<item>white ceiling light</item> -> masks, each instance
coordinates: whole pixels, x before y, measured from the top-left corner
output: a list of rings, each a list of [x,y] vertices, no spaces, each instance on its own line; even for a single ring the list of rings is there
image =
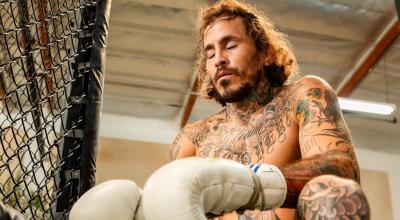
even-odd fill
[[[396,107],[395,105],[386,103],[370,102],[369,101],[353,99],[339,97],[339,104],[342,110],[356,111],[360,111],[370,113],[376,114],[389,115],[393,113],[395,111]]]
[[[338,99],[341,110],[345,114],[356,116],[366,117],[376,119],[384,120],[388,120],[392,122],[396,122],[395,112],[396,110],[396,106],[392,104],[386,103],[373,102],[369,101],[339,97]]]

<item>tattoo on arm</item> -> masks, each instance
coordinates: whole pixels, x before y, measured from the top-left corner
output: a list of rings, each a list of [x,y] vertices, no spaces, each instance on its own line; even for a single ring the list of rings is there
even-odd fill
[[[303,159],[281,168],[287,182],[288,190],[286,201],[282,207],[295,208],[301,191],[306,184],[308,182],[315,177],[326,174],[330,174],[341,177],[352,179],[359,182],[359,171],[352,144],[349,132],[341,115],[340,109],[337,102],[336,96],[330,88],[317,87],[308,89],[302,97],[298,99],[297,103],[294,109],[294,113],[299,123],[300,130],[299,137],[301,151]]]
[[[300,196],[296,212],[296,219],[302,220],[309,219],[362,219],[369,220],[370,214],[368,202],[364,194],[360,188],[355,182],[330,176],[324,176],[307,184],[304,188]]]
[[[176,136],[176,137],[173,142],[169,152],[169,160],[167,161],[171,161],[176,160],[178,154],[181,148],[181,147],[180,143],[179,143],[182,138],[182,136],[183,136],[181,132]]]
[[[191,138],[191,136],[193,132],[191,128],[187,127],[191,125],[188,125],[179,132],[175,138],[171,145],[172,145],[169,152],[169,161],[175,160],[179,158],[195,156],[196,154],[196,146]]]
[[[301,130],[300,133],[300,138],[303,155],[307,155],[312,146],[306,143],[313,138],[325,138],[325,143],[321,150],[328,150],[334,148],[345,148],[352,145],[348,130],[341,116],[341,114],[336,97],[333,91],[327,89],[323,91],[321,88],[312,88],[307,91],[306,96],[299,100],[296,106],[295,115],[299,122]]]
[[[337,176],[346,178],[355,179],[357,174],[353,166],[353,161],[347,154],[340,151],[333,151],[320,155],[316,155],[312,157],[305,159],[300,160],[294,163],[281,168],[286,180],[288,189],[286,199],[282,207],[295,208],[298,200],[299,195],[305,184],[315,177],[326,174],[331,174]]]

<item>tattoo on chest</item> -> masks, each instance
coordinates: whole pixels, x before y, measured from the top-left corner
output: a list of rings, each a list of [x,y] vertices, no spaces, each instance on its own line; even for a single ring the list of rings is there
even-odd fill
[[[203,121],[194,128],[192,128],[188,138],[197,146],[199,156],[206,157],[215,157],[229,159],[245,164],[252,162],[263,162],[266,155],[270,154],[274,151],[276,146],[286,140],[288,130],[291,126],[290,113],[291,115],[295,100],[294,94],[290,90],[279,94],[275,97],[273,101],[254,114],[242,114],[225,110],[215,116]],[[227,114],[233,115],[236,114],[235,121],[227,121]]]

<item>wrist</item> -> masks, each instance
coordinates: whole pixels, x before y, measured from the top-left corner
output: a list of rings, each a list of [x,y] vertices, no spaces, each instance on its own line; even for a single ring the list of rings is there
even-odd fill
[[[278,208],[284,203],[286,197],[287,191],[287,187],[285,179],[280,169],[273,165],[265,164],[250,164],[249,167],[252,173],[252,175],[257,178],[253,178],[255,186],[254,189],[255,193],[258,193],[257,199],[254,205],[253,209],[264,210],[262,211]]]

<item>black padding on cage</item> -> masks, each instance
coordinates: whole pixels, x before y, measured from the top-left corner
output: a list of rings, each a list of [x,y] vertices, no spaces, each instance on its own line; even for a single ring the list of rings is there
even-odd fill
[[[80,186],[80,194],[82,194],[95,185],[96,158],[97,156],[99,128],[100,114],[102,103],[102,98],[104,83],[106,52],[106,43],[108,32],[110,12],[111,12],[111,0],[99,0],[97,7],[96,20],[92,35],[93,37],[93,44],[90,62],[90,71],[88,85],[86,117],[86,125],[84,129],[84,146],[82,154],[82,166],[80,172],[81,179]]]

